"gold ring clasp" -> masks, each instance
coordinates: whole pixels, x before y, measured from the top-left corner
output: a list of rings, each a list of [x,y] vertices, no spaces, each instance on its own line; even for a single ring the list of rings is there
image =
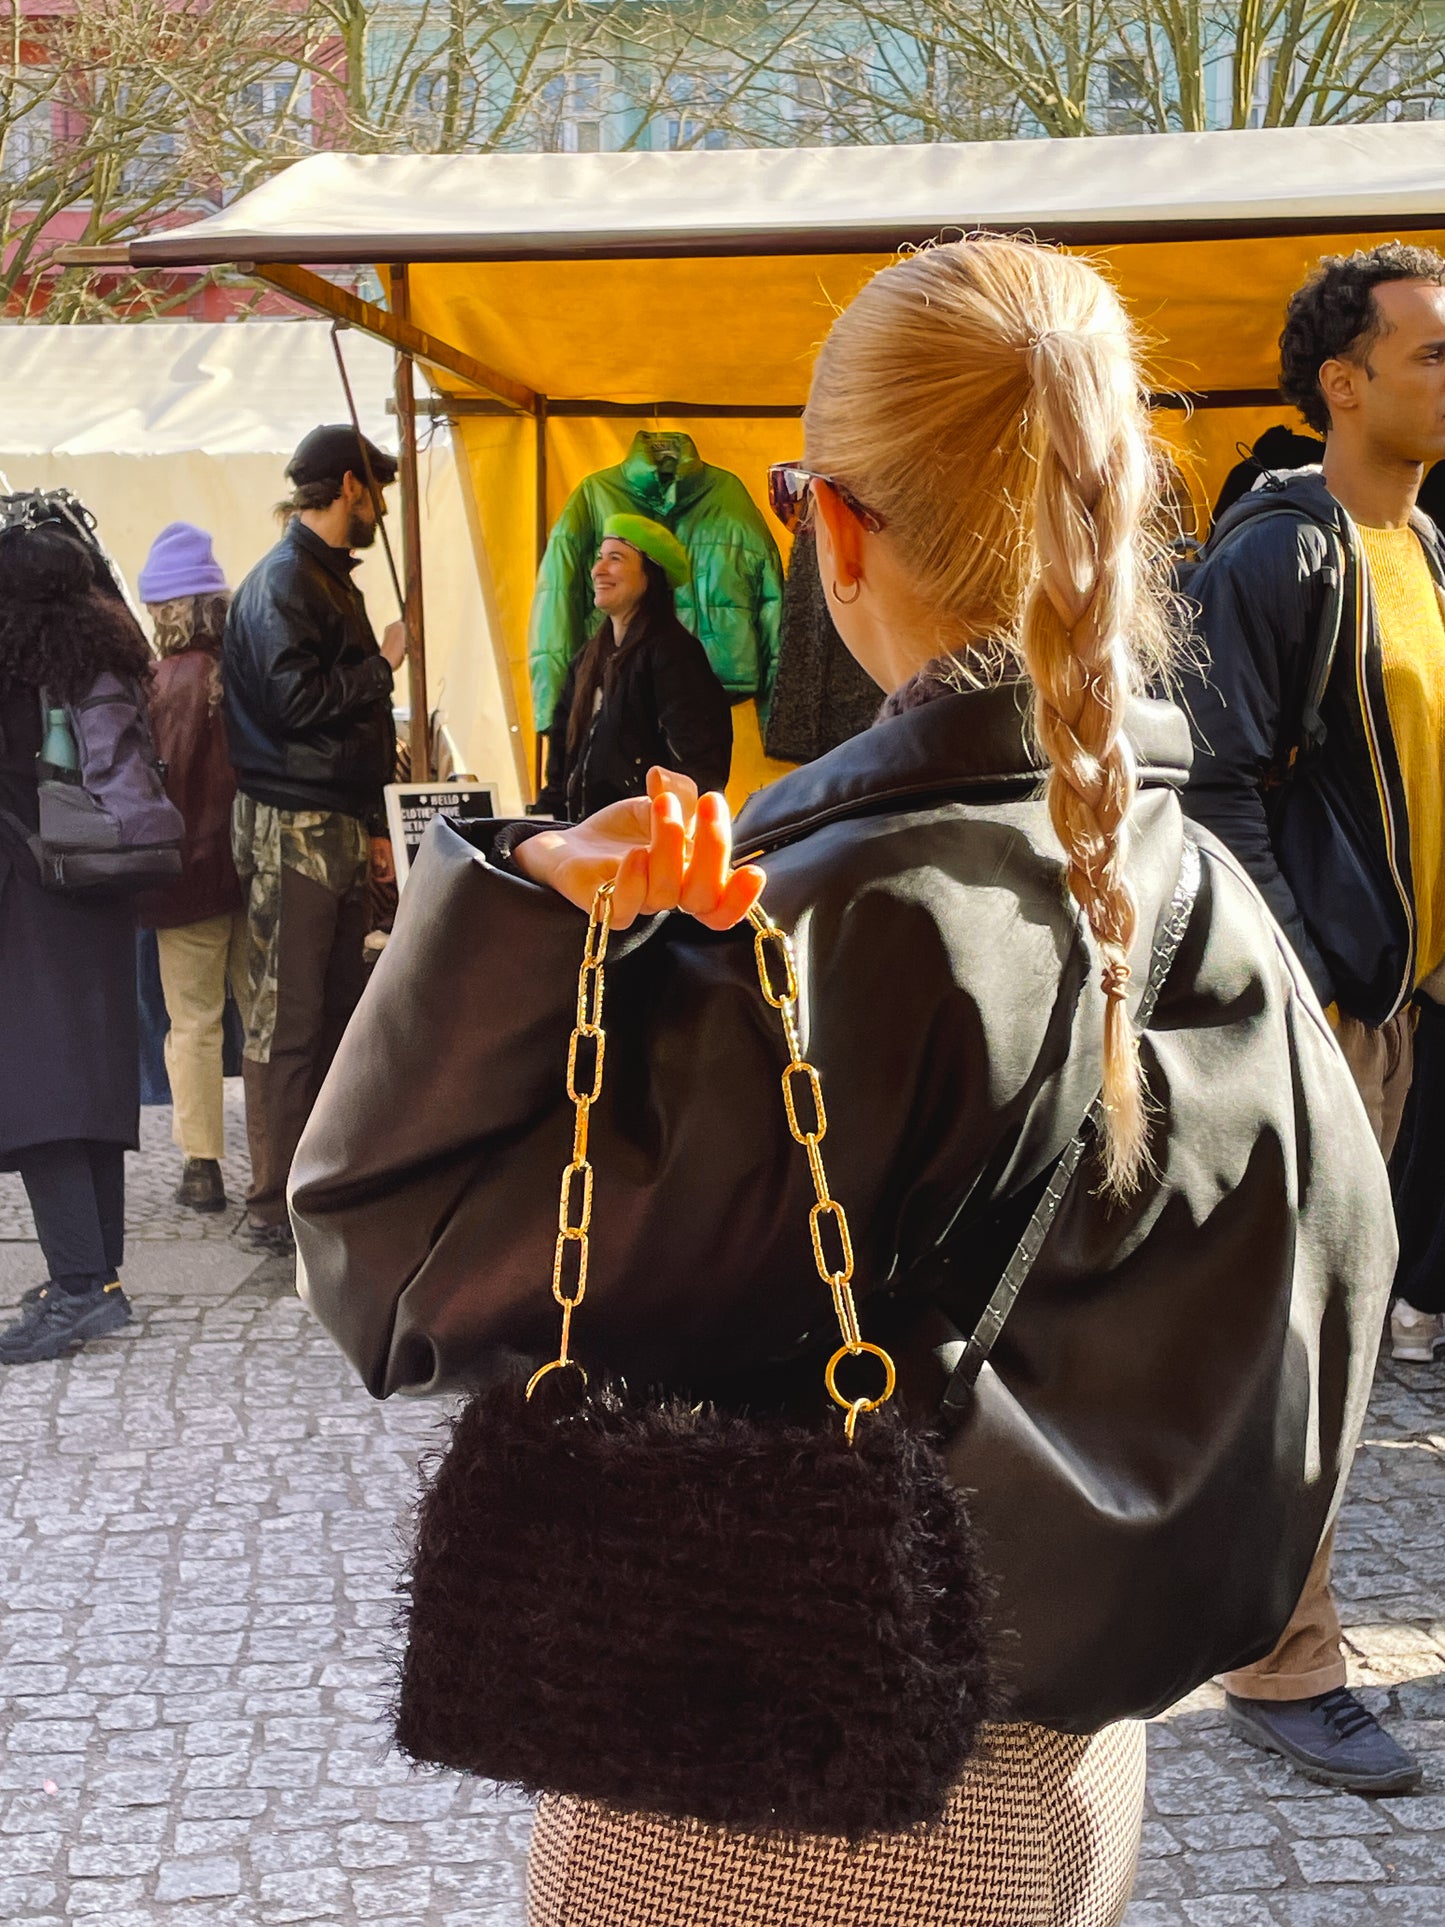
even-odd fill
[[[890,1355],[880,1346],[860,1339],[855,1343],[842,1345],[831,1357],[825,1369],[825,1384],[831,1398],[847,1415],[845,1426],[848,1442],[852,1443],[858,1416],[877,1410],[891,1398],[897,1383],[896,1367]],[[843,1359],[862,1354],[872,1355],[882,1363],[886,1375],[882,1392],[876,1398],[849,1398],[839,1390],[836,1380],[837,1368]]]
[[[525,1399],[529,1402],[541,1381],[550,1373],[569,1368],[579,1373],[585,1387],[588,1382],[588,1376],[585,1370],[577,1360],[563,1356],[548,1362],[539,1368],[526,1383]]]

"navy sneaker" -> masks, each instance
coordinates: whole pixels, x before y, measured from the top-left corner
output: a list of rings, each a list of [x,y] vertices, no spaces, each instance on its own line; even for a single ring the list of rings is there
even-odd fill
[[[117,1331],[130,1321],[133,1312],[118,1279],[76,1295],[42,1287],[39,1296],[26,1305],[19,1318],[0,1334],[0,1363],[15,1365],[56,1359],[90,1339]]]
[[[241,1220],[233,1234],[243,1247],[264,1257],[294,1258],[296,1248],[289,1222],[267,1225],[257,1223],[247,1215]]]
[[[1226,1717],[1231,1730],[1247,1742],[1286,1759],[1314,1782],[1363,1794],[1401,1794],[1413,1792],[1420,1784],[1424,1773],[1420,1762],[1398,1744],[1346,1686],[1300,1700],[1266,1701],[1226,1697]]]
[[[47,1280],[26,1290],[22,1295],[19,1301],[20,1307],[28,1307],[36,1305],[52,1288],[51,1281]]]

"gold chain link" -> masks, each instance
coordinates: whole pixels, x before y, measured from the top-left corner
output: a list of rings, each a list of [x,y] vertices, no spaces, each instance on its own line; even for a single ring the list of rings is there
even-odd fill
[[[758,976],[764,999],[779,1011],[790,1058],[780,1078],[789,1133],[805,1149],[816,1196],[808,1219],[814,1260],[820,1279],[828,1286],[843,1342],[825,1367],[825,1384],[831,1398],[845,1411],[845,1434],[851,1444],[859,1416],[877,1409],[891,1397],[896,1385],[896,1368],[885,1350],[861,1338],[853,1291],[854,1255],[847,1215],[841,1203],[831,1196],[821,1146],[829,1128],[818,1071],[802,1056],[797,1020],[798,984],[791,939],[756,905],[749,913]],[[837,1370],[844,1357],[866,1355],[879,1359],[886,1377],[882,1393],[873,1399],[847,1397],[837,1386]],[[805,1090],[812,1113],[810,1129],[798,1118],[798,1091]],[[835,1262],[831,1262],[825,1247],[824,1225],[830,1225],[836,1245]],[[771,966],[774,957],[781,963],[781,983]]]
[[[585,1297],[588,1273],[590,1228],[593,1203],[594,1169],[587,1155],[591,1106],[601,1097],[605,1055],[605,1035],[602,1023],[605,986],[605,962],[611,927],[614,885],[602,885],[594,896],[579,977],[575,1022],[568,1046],[566,1090],[574,1105],[573,1150],[561,1178],[552,1284],[553,1295],[562,1310],[558,1356],[533,1373],[525,1391],[529,1400],[541,1378],[571,1366],[586,1380],[585,1370],[569,1355],[572,1315]],[[584,1067],[590,1050],[591,1068],[583,1089],[578,1085],[579,1061]],[[574,1273],[569,1288],[566,1275],[570,1262]]]
[[[789,1133],[805,1150],[816,1196],[808,1220],[814,1260],[821,1280],[828,1286],[843,1342],[828,1361],[824,1376],[829,1396],[845,1412],[845,1435],[851,1445],[859,1416],[874,1411],[890,1398],[896,1386],[896,1368],[886,1350],[861,1338],[853,1290],[854,1256],[846,1211],[830,1192],[821,1148],[828,1126],[819,1073],[802,1055],[797,1024],[798,985],[791,939],[758,906],[749,911],[757,972],[763,997],[779,1013],[790,1058],[780,1080]],[[611,925],[613,885],[601,886],[593,901],[578,988],[575,1025],[569,1042],[566,1088],[575,1108],[573,1153],[562,1175],[552,1293],[563,1310],[558,1356],[540,1368],[528,1382],[527,1397],[546,1374],[571,1366],[587,1377],[570,1352],[571,1318],[586,1292],[594,1170],[587,1156],[589,1112],[601,1096],[605,1047],[603,1024],[604,966]],[[876,1398],[848,1397],[837,1386],[836,1372],[845,1356],[877,1357],[886,1375],[883,1390]],[[570,1291],[564,1284],[570,1246],[577,1248]],[[825,1226],[830,1227],[837,1262],[830,1261],[825,1244]],[[806,1120],[799,1115],[800,1097],[811,1114]],[[586,1053],[592,1051],[590,1078],[585,1076]],[[579,1062],[583,1065],[586,1088],[579,1088]]]

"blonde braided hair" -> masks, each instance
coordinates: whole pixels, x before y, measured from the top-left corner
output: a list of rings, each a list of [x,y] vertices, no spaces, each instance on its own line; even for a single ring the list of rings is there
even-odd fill
[[[1138,779],[1122,721],[1127,698],[1163,673],[1173,650],[1159,532],[1161,464],[1152,439],[1130,325],[1115,292],[1091,264],[1051,249],[998,236],[925,249],[877,275],[836,322],[821,352],[805,417],[808,464],[839,477],[886,520],[882,541],[892,542],[936,627],[926,651],[1026,674],[1034,687],[1034,732],[1050,767],[1045,797],[1064,856],[1068,885],[1098,946],[1104,997],[1104,1175],[1117,1196],[1133,1190],[1148,1165],[1147,1118],[1136,1036],[1128,1013],[1129,961],[1138,915],[1126,874],[1127,819]]]

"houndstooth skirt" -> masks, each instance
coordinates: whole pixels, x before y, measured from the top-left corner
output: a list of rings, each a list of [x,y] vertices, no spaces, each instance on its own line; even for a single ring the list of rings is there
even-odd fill
[[[621,1815],[564,1797],[546,1797],[540,1805],[530,1854],[528,1927],[904,1927],[1117,1927],[1134,1883],[1142,1819],[1145,1765],[1144,1726],[1125,1721],[1091,1737],[1065,1735],[1027,1725],[994,1725],[939,1825],[850,1847],[842,1840],[819,1838],[770,1841],[690,1823]]]

